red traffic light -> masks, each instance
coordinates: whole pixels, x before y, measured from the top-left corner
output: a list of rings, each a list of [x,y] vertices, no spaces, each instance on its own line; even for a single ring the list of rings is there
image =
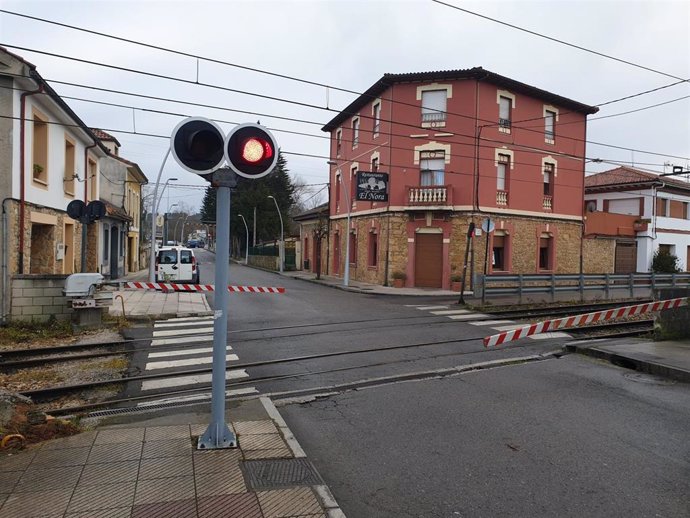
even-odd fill
[[[278,156],[277,144],[272,134],[265,127],[252,123],[247,123],[234,127],[225,139],[225,156],[227,164],[237,174],[243,177],[253,179],[262,177],[272,172],[277,162]]]
[[[241,156],[244,161],[250,164],[256,164],[266,159],[272,158],[273,154],[273,149],[270,142],[266,140],[254,137],[250,137],[244,141],[241,147],[242,151]]]

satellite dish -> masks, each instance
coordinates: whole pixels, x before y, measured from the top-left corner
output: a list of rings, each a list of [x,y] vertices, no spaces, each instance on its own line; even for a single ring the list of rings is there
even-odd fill
[[[68,204],[67,209],[67,213],[69,217],[75,220],[79,220],[80,217],[84,215],[86,204],[81,200],[73,200]]]
[[[92,221],[100,219],[106,215],[106,208],[104,203],[95,199],[94,201],[90,202],[86,208],[87,212],[89,216]]]

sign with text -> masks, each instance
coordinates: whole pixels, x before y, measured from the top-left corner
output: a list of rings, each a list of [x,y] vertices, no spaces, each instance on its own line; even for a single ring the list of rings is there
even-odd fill
[[[388,197],[389,173],[357,171],[356,201],[379,201],[388,202]]]

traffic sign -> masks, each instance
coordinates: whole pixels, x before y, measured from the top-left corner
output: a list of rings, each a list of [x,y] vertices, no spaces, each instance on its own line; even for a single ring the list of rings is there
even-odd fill
[[[481,227],[484,232],[490,233],[494,231],[495,229],[495,225],[491,218],[487,218],[482,221],[482,223]]]

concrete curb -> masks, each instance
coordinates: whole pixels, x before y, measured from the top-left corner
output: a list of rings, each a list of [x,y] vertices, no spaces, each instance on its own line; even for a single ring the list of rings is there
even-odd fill
[[[261,402],[270,418],[274,421],[292,452],[295,458],[307,458],[306,454],[301,447],[270,398],[266,397],[260,397]],[[326,485],[311,486],[317,494],[317,497],[325,510],[329,518],[346,518],[344,513],[340,508],[330,490]]]
[[[690,383],[690,371],[684,369],[645,359],[637,358],[628,354],[620,354],[593,346],[589,346],[577,344],[563,346],[567,352],[575,352],[587,356],[607,361],[614,365],[644,373],[672,379],[687,383]]]

